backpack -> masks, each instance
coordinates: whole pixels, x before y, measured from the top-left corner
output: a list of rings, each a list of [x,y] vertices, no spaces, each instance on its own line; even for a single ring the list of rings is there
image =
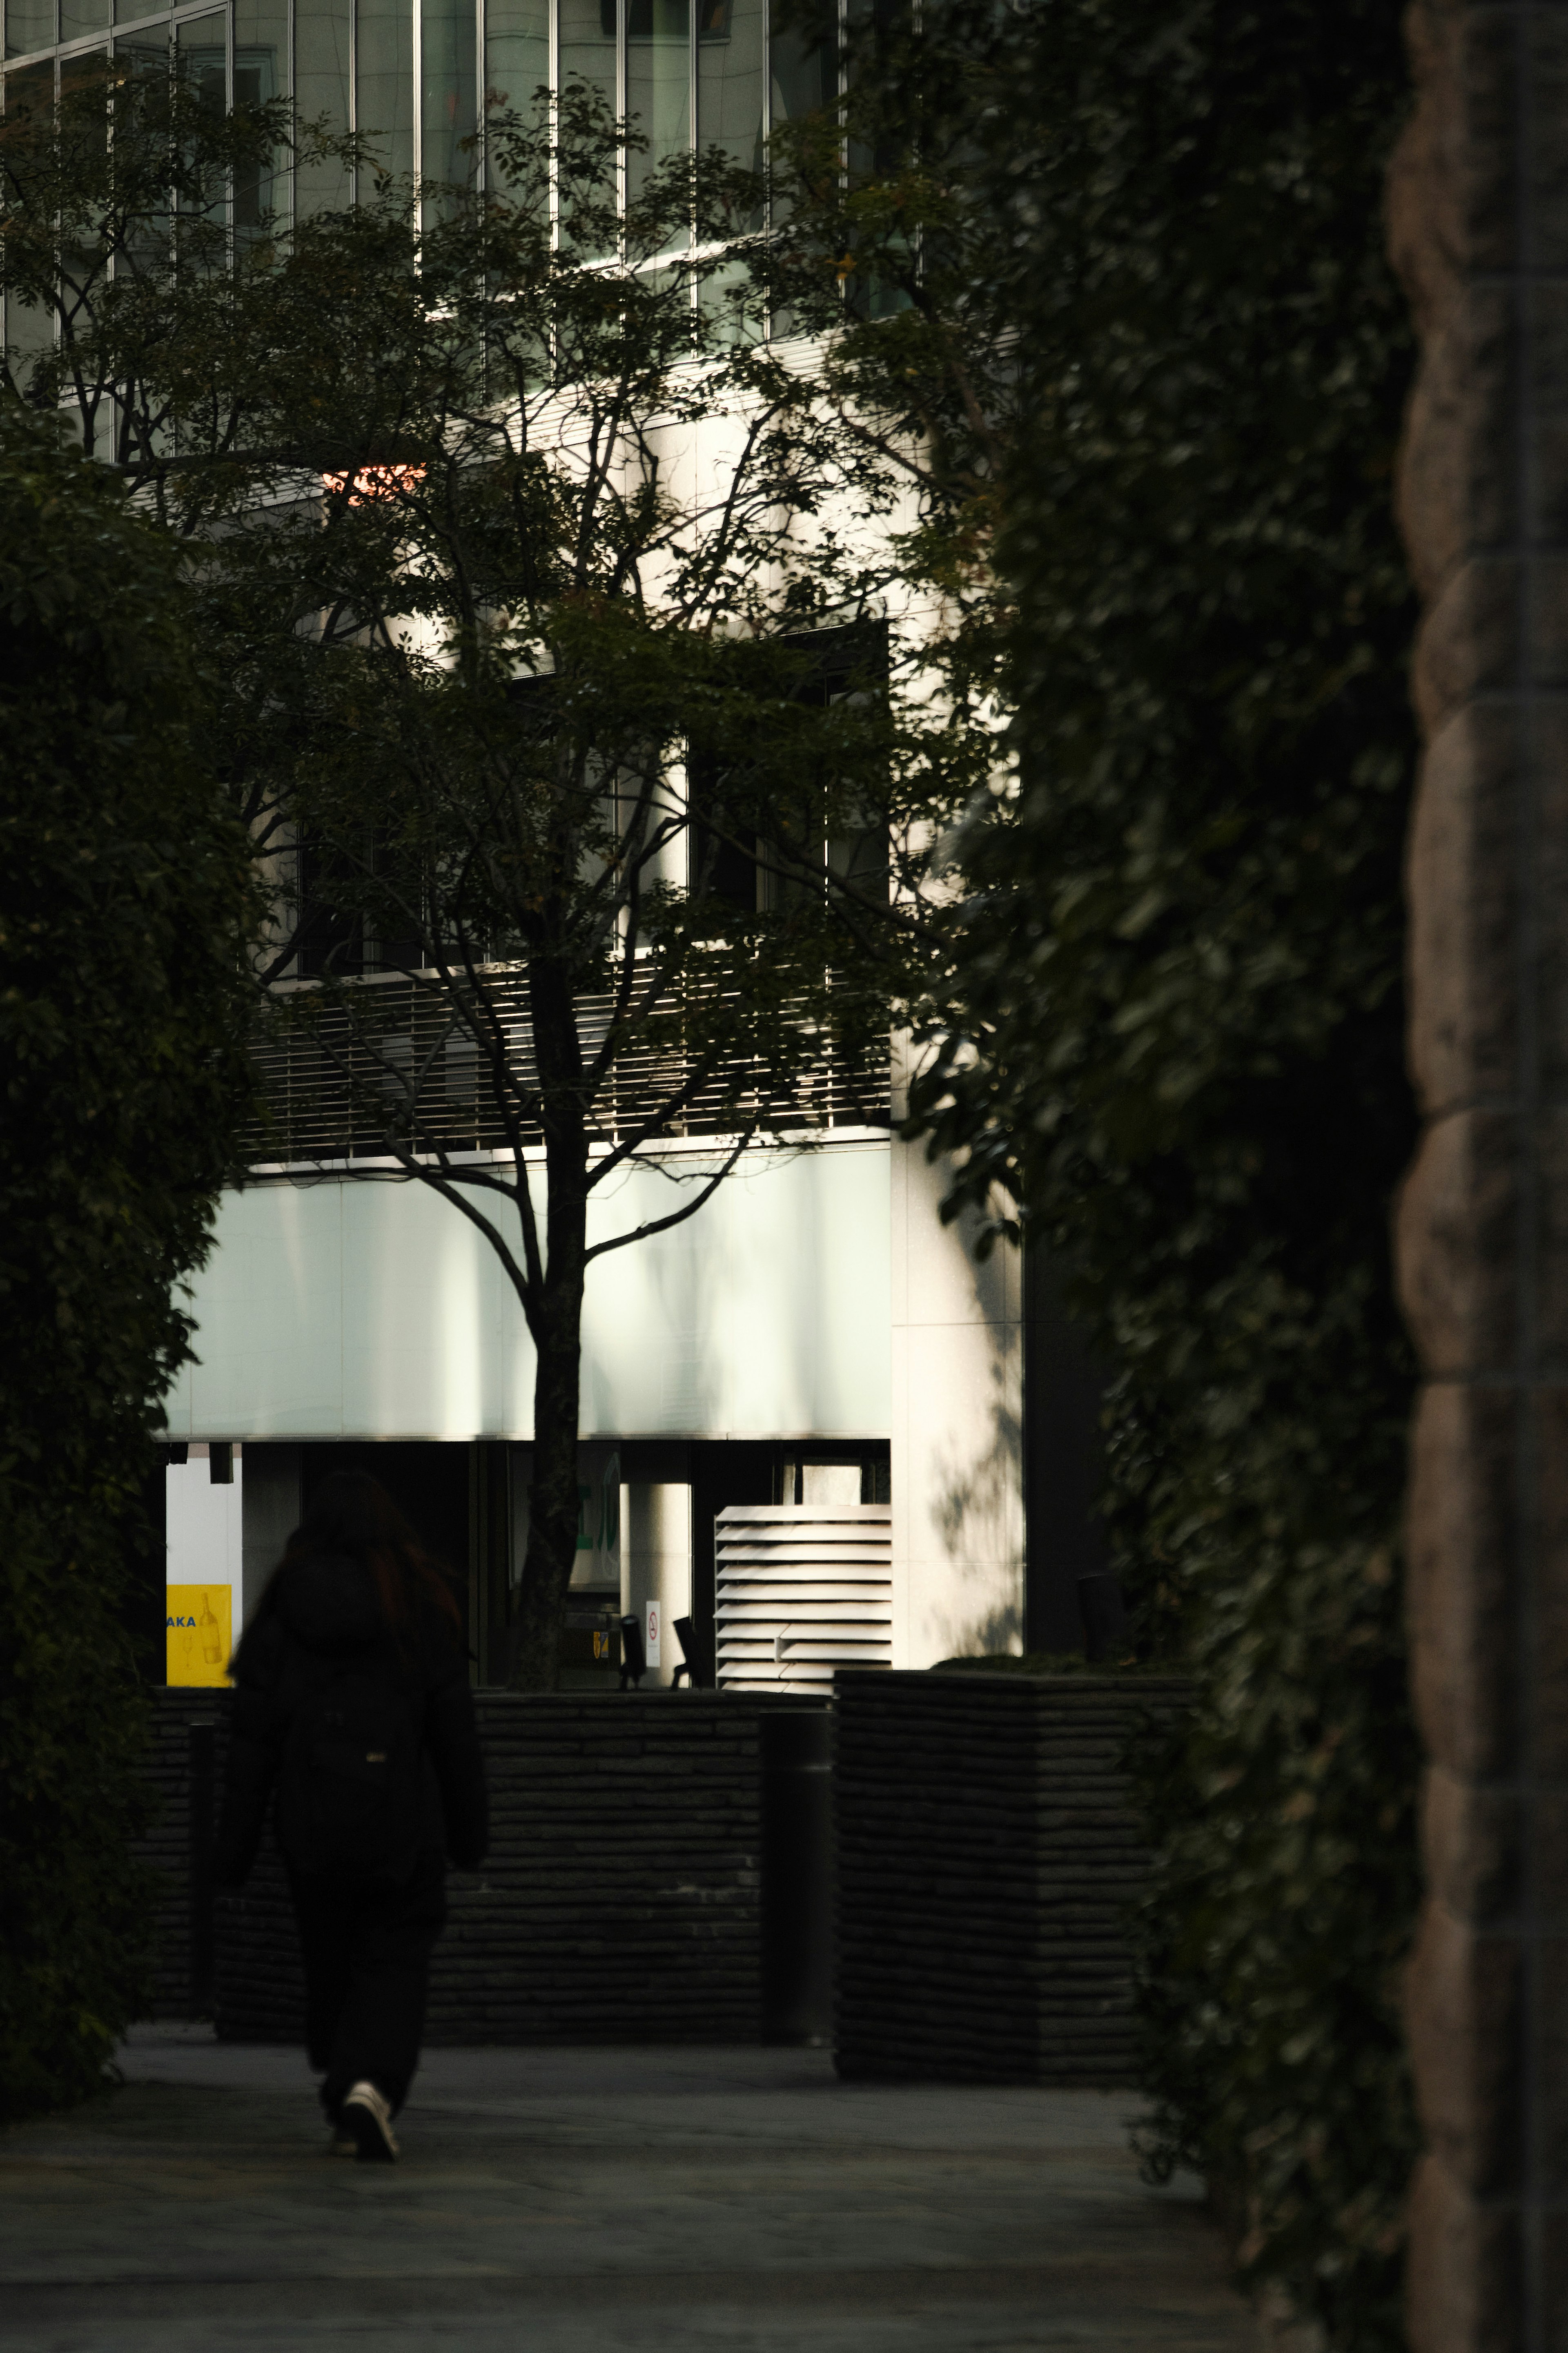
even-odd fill
[[[335,1659],[297,1652],[283,1694],[289,1719],[280,1760],[275,1817],[278,1842],[288,1863],[303,1875],[356,1883],[405,1880],[417,1860],[425,1808],[423,1711],[383,1652],[371,1650]]]

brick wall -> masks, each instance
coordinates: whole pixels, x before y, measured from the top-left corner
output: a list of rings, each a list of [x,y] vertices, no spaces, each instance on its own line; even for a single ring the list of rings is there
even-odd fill
[[[451,1876],[449,1926],[435,1957],[427,2037],[432,2043],[756,2041],[760,2031],[759,1841],[760,1824],[759,1707],[709,1693],[545,1698],[483,1692],[478,1707],[490,1778],[493,1826],[490,1856],[481,1873]],[[298,2040],[300,1993],[281,1867],[268,1852],[243,1896],[221,1906],[218,2024],[226,2040]]]
[[[763,1711],[803,1703],[695,1693],[546,1698],[485,1691],[477,1699],[491,1786],[493,1836],[485,1869],[449,1880],[450,1920],[433,1968],[428,2037],[431,2042],[755,2042],[761,2031],[760,1857],[762,1794],[759,1723]],[[225,2040],[298,2042],[302,2007],[298,1957],[282,1867],[268,1841],[244,1892],[216,1904],[216,2024]],[[182,1779],[190,1717],[224,1715],[227,1694],[161,1694],[157,1769],[165,1803],[153,1842],[171,1884],[161,1924],[158,2015],[192,2015],[189,1794]]]
[[[844,2074],[1118,2085],[1131,2082],[1132,2045],[1123,1909],[1142,1883],[1146,1862],[1126,1806],[1120,1758],[1142,1715],[1179,1704],[1185,1687],[1173,1681],[1094,1676],[1047,1679],[872,1672],[838,1676],[833,1778],[838,2065]],[[752,2042],[763,2031],[762,1716],[802,1701],[717,1693],[544,1698],[486,1691],[477,1699],[493,1797],[492,1850],[483,1872],[449,1880],[450,1921],[433,1966],[428,2041],[454,2044],[647,2042]],[[202,2000],[200,1903],[193,1937],[192,1728],[215,1721],[214,1765],[221,1773],[226,1693],[160,1694],[156,1772],[164,1803],[151,1847],[166,1875],[156,2014],[212,2014],[225,2040],[298,2042],[303,2010],[298,1956],[282,1868],[268,1841],[244,1892],[212,1906],[215,2000]]]
[[[200,1852],[204,1843],[210,1847],[211,1823],[205,1841],[195,1840],[197,1869],[193,1873],[193,1734],[210,1725],[214,1791],[220,1786],[230,1694],[226,1689],[164,1689],[154,1692],[153,1755],[150,1774],[157,1803],[153,1823],[139,1849],[156,1867],[160,1879],[153,1985],[154,2017],[189,2019],[210,2008],[193,1981],[193,1957],[200,1963],[205,1927],[202,1921]],[[199,1894],[195,1921],[191,1904],[194,1886]],[[197,1928],[196,1949],[193,1956],[193,1925]],[[197,1758],[204,1745],[198,1737]]]
[[[1127,1806],[1121,1759],[1141,1717],[1182,1704],[1187,1689],[1179,1680],[1087,1675],[1055,1678],[903,1672],[842,1673],[836,1680],[835,1788],[837,2068],[845,2076],[1042,2083],[1116,2088],[1132,2081],[1133,2043],[1124,1911],[1144,1883],[1147,1861]]]

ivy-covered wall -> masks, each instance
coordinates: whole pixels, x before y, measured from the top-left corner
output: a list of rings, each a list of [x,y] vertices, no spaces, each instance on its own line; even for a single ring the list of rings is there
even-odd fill
[[[135,1661],[121,1613],[162,1397],[187,1344],[174,1283],[199,1259],[247,1086],[240,944],[252,905],[247,845],[195,751],[202,683],[184,633],[175,553],[134,519],[114,479],[61,449],[56,426],[0,399],[0,2117],[79,2097],[99,2085],[116,2035],[144,2002],[150,1888],[127,1843],[143,1819],[143,1725]]]
[[[969,1154],[961,1189],[978,1201],[1000,1179],[1038,1238],[1074,1266],[1073,1304],[1118,1366],[1109,1413],[1112,1546],[1148,1651],[1183,1656],[1198,1678],[1192,1727],[1149,1767],[1144,1801],[1162,1854],[1140,1961],[1152,2167],[1199,2166],[1229,2206],[1247,2276],[1274,2279],[1341,2348],[1399,2344],[1404,2196],[1415,2142],[1397,1998],[1415,1900],[1413,1744],[1405,1690],[1399,1523],[1412,1363],[1391,1294],[1388,1219],[1414,1134],[1403,1062],[1401,858],[1414,748],[1406,675],[1414,605],[1392,518],[1392,468],[1411,361],[1405,310],[1384,258],[1383,174],[1407,101],[1394,0],[1061,1],[1020,35],[993,119],[994,193],[1027,392],[1000,558],[1012,596],[1017,792],[969,837],[973,904],[953,1031],[920,1103],[936,1144]]]

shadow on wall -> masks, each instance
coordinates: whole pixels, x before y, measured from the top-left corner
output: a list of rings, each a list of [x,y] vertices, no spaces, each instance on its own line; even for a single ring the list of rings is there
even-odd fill
[[[943,1647],[938,1655],[982,1655],[1021,1651],[1025,1648],[1023,1478],[1024,1430],[1021,1409],[1017,1334],[1004,1327],[997,1333],[989,1374],[992,1393],[985,1415],[987,1443],[964,1464],[942,1449],[933,1456],[930,1520],[948,1570],[955,1607],[933,1612],[931,1632]]]

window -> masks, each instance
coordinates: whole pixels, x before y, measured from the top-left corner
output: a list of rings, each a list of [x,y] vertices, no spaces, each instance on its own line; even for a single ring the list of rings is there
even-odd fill
[[[634,194],[661,161],[715,146],[745,169],[761,169],[770,130],[832,102],[837,90],[837,10],[775,26],[772,0],[485,0],[481,57],[473,0],[230,0],[227,8],[155,13],[142,0],[3,0],[5,59],[37,57],[116,27],[114,52],[145,70],[166,71],[171,47],[212,105],[257,105],[293,92],[300,120],[362,134],[383,170],[460,184],[487,169],[471,142],[486,105],[526,113],[551,71],[588,80],[614,110],[636,117],[647,150],[627,160],[626,194]],[[232,191],[234,226],[244,231],[290,207],[289,173],[260,170]],[[301,165],[298,198],[301,213],[347,205],[355,194],[348,169],[332,160]]]

